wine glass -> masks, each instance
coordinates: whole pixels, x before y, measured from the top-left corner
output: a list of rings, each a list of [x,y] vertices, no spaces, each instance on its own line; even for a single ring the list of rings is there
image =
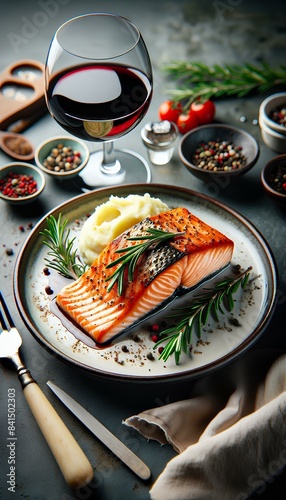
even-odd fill
[[[46,100],[49,111],[53,117],[65,130],[81,139],[102,143],[104,149],[91,154],[89,162],[79,175],[79,182],[83,192],[103,186],[134,182],[150,182],[151,176],[149,165],[141,156],[128,150],[114,150],[113,141],[131,131],[142,120],[148,109],[151,101],[153,84],[150,58],[141,34],[135,25],[127,19],[118,15],[109,13],[92,13],[73,18],[62,25],[55,33],[48,52],[45,68],[46,84]]]

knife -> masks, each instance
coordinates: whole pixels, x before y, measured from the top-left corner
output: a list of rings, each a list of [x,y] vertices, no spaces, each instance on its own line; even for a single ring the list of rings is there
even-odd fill
[[[48,381],[47,384],[54,393],[77,418],[102,442],[136,474],[142,479],[146,480],[150,478],[151,474],[150,470],[144,462],[138,457],[115,436],[100,422],[70,396],[51,381]]]

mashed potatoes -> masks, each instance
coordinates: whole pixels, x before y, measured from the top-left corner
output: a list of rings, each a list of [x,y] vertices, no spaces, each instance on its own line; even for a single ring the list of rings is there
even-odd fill
[[[124,198],[113,196],[106,202],[96,208],[94,213],[90,216],[84,224],[79,236],[79,251],[85,263],[91,265],[95,259],[108,244],[120,234],[135,224],[148,217],[169,209],[167,205],[158,198],[152,198],[147,192],[144,196],[136,195],[130,195]]]

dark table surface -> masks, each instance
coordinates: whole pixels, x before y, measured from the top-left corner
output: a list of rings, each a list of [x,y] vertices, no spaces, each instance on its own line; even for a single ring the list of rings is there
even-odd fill
[[[42,499],[98,498],[112,500],[147,499],[149,488],[175,453],[170,446],[161,447],[157,442],[148,442],[141,436],[122,425],[122,420],[145,409],[187,397],[193,382],[140,385],[107,381],[102,381],[65,364],[41,347],[24,326],[15,303],[13,291],[13,271],[19,250],[29,236],[32,226],[50,210],[80,193],[73,183],[63,185],[46,177],[47,185],[40,202],[20,210],[0,200],[1,241],[0,266],[1,289],[23,339],[22,356],[38,383],[76,438],[95,467],[94,480],[88,490],[74,492],[66,485],[36,423],[32,417],[12,367],[5,362],[1,367],[1,395],[0,499]],[[146,158],[146,151],[141,141],[140,129],[148,121],[158,119],[157,108],[167,95],[167,87],[160,69],[161,64],[170,60],[186,58],[211,63],[258,61],[264,59],[273,64],[285,64],[285,50],[286,42],[285,21],[286,7],[279,2],[246,2],[168,1],[146,2],[117,1],[95,2],[67,0],[24,2],[17,1],[2,6],[0,38],[1,42],[0,71],[16,60],[29,58],[44,62],[50,41],[56,29],[67,19],[91,11],[113,11],[130,18],[141,30],[151,56],[154,72],[154,97],[147,115],[137,128],[118,142],[118,146],[133,149]],[[216,120],[238,125],[252,133],[260,145],[260,156],[254,168],[232,185],[211,187],[192,176],[180,162],[177,147],[171,162],[164,166],[151,166],[152,182],[185,187],[218,199],[247,218],[265,237],[274,255],[279,273],[278,303],[272,319],[259,343],[264,346],[285,348],[286,263],[285,258],[286,236],[285,213],[270,201],[264,193],[260,181],[260,172],[265,163],[277,154],[264,146],[256,120],[263,96],[257,95],[241,99],[233,98],[218,101]],[[146,483],[139,479],[118,460],[73,417],[51,393],[45,383],[50,379],[65,389],[128,445],[147,463],[152,472],[152,479]],[[15,389],[17,442],[16,453],[16,492],[10,494],[7,488],[7,456],[6,441],[7,397],[9,387]],[[43,117],[25,131],[25,135],[36,145],[46,138],[63,132],[47,112]],[[259,498],[284,498],[277,493],[278,486],[285,487],[285,478],[282,474],[260,491]],[[0,166],[13,160],[0,151]],[[13,249],[13,255],[7,255],[6,248]]]

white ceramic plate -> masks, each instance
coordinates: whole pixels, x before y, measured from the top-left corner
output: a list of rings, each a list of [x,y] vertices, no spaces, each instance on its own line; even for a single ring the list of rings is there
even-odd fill
[[[16,263],[14,277],[14,290],[17,304],[21,315],[26,325],[38,341],[53,354],[66,362],[96,375],[124,380],[152,382],[197,376],[207,373],[235,359],[253,345],[263,332],[271,317],[275,305],[277,285],[276,267],[271,251],[263,237],[251,223],[235,211],[208,197],[183,188],[154,184],[136,184],[102,189],[78,196],[52,210],[48,215],[53,214],[56,219],[60,212],[63,218],[68,218],[71,235],[78,236],[83,223],[96,206],[108,200],[111,194],[124,197],[131,193],[143,195],[147,192],[154,197],[159,197],[170,207],[184,206],[204,221],[217,229],[234,241],[235,247],[231,266],[223,274],[231,275],[232,265],[240,265],[243,270],[252,265],[250,279],[247,289],[236,293],[235,307],[232,314],[226,313],[220,316],[219,325],[211,318],[206,326],[200,340],[194,335],[191,355],[182,355],[180,364],[176,365],[172,356],[166,363],[158,359],[150,333],[150,324],[159,323],[169,315],[171,307],[178,307],[180,298],[167,308],[127,333],[117,337],[111,346],[101,349],[96,349],[92,341],[84,334],[80,339],[75,337],[50,310],[50,304],[53,296],[46,293],[46,287],[50,285],[50,278],[43,271],[46,266],[45,259],[48,250],[40,233],[46,226],[45,217],[40,221],[30,234],[21,251]],[[229,318],[237,319],[240,326],[234,326]],[[182,300],[191,300],[191,293]],[[149,359],[150,353],[154,353],[154,359]],[[211,282],[200,287],[211,286]],[[57,285],[53,282],[55,290]],[[219,280],[214,278],[212,282]]]

